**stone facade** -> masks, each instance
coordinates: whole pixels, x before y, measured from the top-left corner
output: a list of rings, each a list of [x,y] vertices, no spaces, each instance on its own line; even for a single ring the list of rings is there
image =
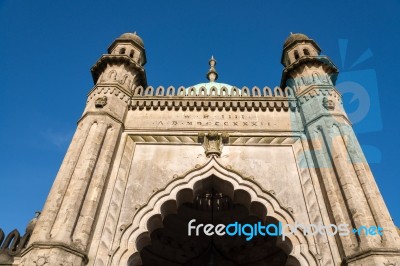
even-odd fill
[[[112,43],[107,54],[102,56],[92,69],[95,86],[89,93],[86,107],[42,212],[27,244],[4,265],[38,266],[45,265],[243,265],[400,265],[400,239],[373,177],[342,104],[341,94],[334,88],[338,70],[328,57],[320,55],[321,50],[315,42],[302,34],[291,34],[285,42],[282,57],[283,70],[281,88],[240,88],[216,82],[218,76],[215,58],[210,59],[209,82],[186,88],[148,88],[144,66],[146,59],[143,41],[136,34],[126,33]],[[257,239],[253,241],[202,238],[195,241],[184,234],[190,217],[211,217],[214,221],[229,222],[230,217],[267,223],[302,224],[348,224],[352,229],[367,226],[379,226],[383,228],[383,236],[356,235],[304,234],[298,231],[283,241],[277,238]]]

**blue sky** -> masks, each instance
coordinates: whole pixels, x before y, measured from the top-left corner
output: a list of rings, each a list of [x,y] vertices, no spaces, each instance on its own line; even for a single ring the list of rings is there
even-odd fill
[[[125,32],[137,31],[144,41],[147,54],[147,75],[149,84],[155,86],[187,86],[203,82],[208,68],[208,60],[212,54],[216,57],[219,81],[238,86],[279,86],[282,68],[280,61],[283,42],[290,32],[302,32],[313,38],[340,69],[339,82],[355,82],[361,86],[361,91],[343,93],[346,108],[358,122],[354,125],[360,142],[363,146],[382,194],[397,225],[400,225],[399,191],[400,185],[399,170],[399,122],[397,101],[400,97],[400,90],[396,84],[399,76],[400,1],[333,1],[322,3],[318,1],[240,1],[98,1],[9,1],[0,1],[0,120],[2,124],[0,132],[0,227],[8,232],[14,228],[22,230],[37,210],[41,210],[65,153],[85,104],[87,94],[93,85],[90,68],[116,37]]]

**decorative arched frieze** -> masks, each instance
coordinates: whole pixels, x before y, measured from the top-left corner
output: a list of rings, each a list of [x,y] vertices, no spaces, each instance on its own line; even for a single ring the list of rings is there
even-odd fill
[[[199,96],[207,96],[206,89],[205,87],[201,87],[199,90]]]
[[[141,86],[136,86],[138,87],[134,88],[133,93],[134,96],[141,96],[143,93],[143,87]]]
[[[108,73],[107,80],[111,80],[114,81],[116,80],[117,72],[114,70],[112,70]]]
[[[123,91],[122,90],[122,89],[118,87],[108,86],[96,86],[91,92],[87,100],[87,104],[90,100],[95,99],[99,96],[109,95],[113,95],[116,96],[124,102],[127,103],[129,102],[131,97]]]
[[[261,96],[261,92],[259,88],[255,86],[255,87],[252,88],[252,95],[255,97],[260,97]]]
[[[246,96],[250,96],[250,92],[249,88],[245,86],[245,87],[242,88],[241,93],[242,91],[241,95],[245,97]]]
[[[178,91],[177,95],[183,97],[181,96],[186,96],[186,91],[184,87],[180,87],[179,89],[178,87]]]
[[[280,87],[275,87],[274,92],[274,96],[277,97],[284,97],[282,90]]]
[[[167,91],[166,96],[174,96],[175,94],[175,88],[171,86],[169,87],[168,87]]]
[[[239,97],[240,95],[238,88],[234,87],[233,88],[232,86],[230,95],[233,97]]]
[[[210,91],[210,96],[218,96],[218,92],[217,88],[213,86]]]
[[[293,90],[291,89],[293,88],[287,87],[286,87],[284,91],[285,96],[289,98],[294,98],[295,96],[295,94]]]
[[[146,88],[145,93],[144,95],[147,96],[153,96],[154,92],[154,90],[152,86],[150,86]]]
[[[156,96],[164,96],[165,91],[163,86],[159,86],[156,91]]]
[[[263,88],[263,93],[264,97],[269,97],[273,96],[272,93],[272,92],[270,88],[266,86],[266,87]]]
[[[229,96],[229,94],[228,90],[224,85],[221,89],[220,96]]]
[[[191,97],[196,96],[197,96],[196,88],[194,87],[192,87],[189,89],[188,96],[193,96]]]

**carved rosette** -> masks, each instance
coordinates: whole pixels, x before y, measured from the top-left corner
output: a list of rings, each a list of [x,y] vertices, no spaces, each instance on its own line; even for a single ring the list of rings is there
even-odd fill
[[[396,262],[392,262],[389,260],[386,261],[388,262],[384,262],[384,265],[387,266],[395,266],[398,264]]]
[[[225,132],[221,133],[215,131],[211,131],[207,133],[199,133],[198,138],[199,143],[202,143],[203,148],[204,146],[206,156],[209,157],[213,156],[217,157],[221,156],[223,144],[224,144],[228,143],[229,139],[229,134]]]
[[[39,256],[36,260],[32,261],[36,264],[34,265],[41,266],[45,265],[49,263],[49,259],[48,256]]]

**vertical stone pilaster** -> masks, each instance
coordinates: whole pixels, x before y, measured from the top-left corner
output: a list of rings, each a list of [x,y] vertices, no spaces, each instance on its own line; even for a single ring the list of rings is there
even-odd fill
[[[400,237],[398,236],[396,228],[391,218],[371,171],[355,135],[351,127],[344,127],[342,131],[343,138],[345,145],[348,149],[350,158],[357,176],[360,182],[368,204],[371,210],[372,215],[377,224],[383,228],[382,244],[386,247],[395,246],[400,246]]]
[[[73,233],[72,239],[75,244],[82,249],[85,249],[91,234],[94,221],[96,217],[96,212],[101,199],[101,197],[112,162],[115,147],[118,138],[121,132],[121,127],[118,124],[114,127],[108,127],[103,145],[98,158],[100,163],[93,172],[91,180],[85,196],[85,199],[82,205],[81,211]]]
[[[339,183],[342,194],[346,203],[355,228],[359,228],[362,226],[374,226],[375,224],[371,213],[360,184],[356,176],[348,155],[346,147],[339,129],[336,125],[331,126],[328,130],[322,129],[326,147],[329,153],[336,173],[336,177]],[[376,246],[380,236],[372,237],[366,236],[364,233],[357,236],[359,239],[359,248],[363,249]]]
[[[41,215],[36,225],[37,229],[33,231],[31,241],[46,241],[50,236],[50,232],[51,228],[61,204],[61,200],[66,192],[67,187],[78,160],[83,147],[86,141],[91,125],[92,124],[81,122],[78,126],[70,145],[56,177],[47,199]]]
[[[309,132],[311,143],[310,143],[314,151],[314,156],[319,172],[321,176],[321,180],[323,184],[327,199],[330,204],[330,209],[332,213],[333,222],[337,224],[351,224],[351,219],[346,211],[346,207],[345,202],[341,199],[340,194],[340,190],[338,184],[334,182],[334,172],[331,166],[330,160],[328,159],[329,155],[327,154],[323,139],[322,132],[316,129],[317,130]],[[353,250],[357,247],[358,243],[356,238],[354,235],[346,236],[340,236],[336,235],[336,237],[339,241],[338,240],[339,245],[340,243],[342,256],[344,256],[347,254],[351,254]]]
[[[73,139],[49,195],[41,215],[33,232],[29,245],[24,251],[22,255],[21,265],[53,265],[74,266],[85,265],[89,262],[87,254],[99,208],[104,193],[120,137],[124,127],[124,123],[133,88],[147,84],[144,66],[146,59],[143,41],[137,34],[126,33],[117,38],[109,48],[109,54],[102,56],[91,69],[95,85],[89,94],[87,104]]]
[[[70,244],[72,240],[72,233],[74,230],[77,219],[93,172],[97,162],[97,159],[105,137],[107,129],[107,125],[103,123],[95,121],[92,126],[89,132],[88,139],[85,144],[67,189],[67,193],[62,200],[63,203],[59,209],[58,214],[51,230],[50,237],[57,241],[62,241]]]

